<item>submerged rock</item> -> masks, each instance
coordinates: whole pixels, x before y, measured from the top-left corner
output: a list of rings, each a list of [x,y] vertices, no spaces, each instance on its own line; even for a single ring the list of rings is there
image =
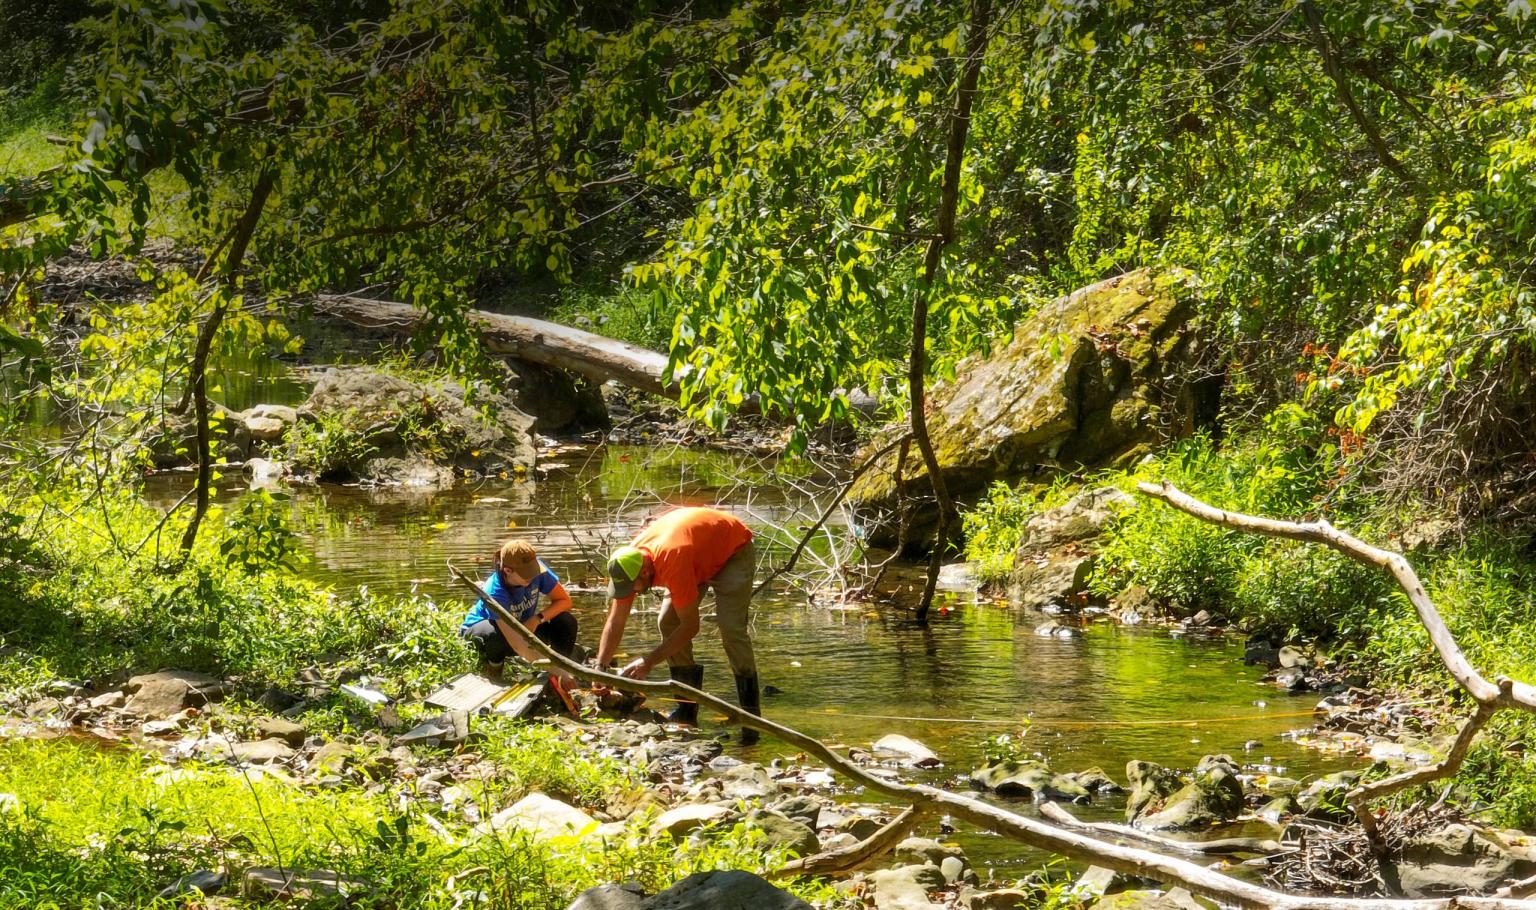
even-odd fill
[[[961,364],[955,381],[932,390],[929,430],[949,492],[962,501],[981,493],[996,480],[1014,481],[1056,468],[1129,464],[1160,440],[1190,433],[1213,403],[1218,380],[1197,380],[1198,343],[1194,326],[1199,282],[1187,271],[1143,269],[1095,284],[1048,303],[1019,325],[1010,343],[996,347],[988,357]],[[887,547],[896,542],[898,494],[894,453],[884,459],[884,468],[865,472],[852,487],[849,500],[868,522],[866,535],[873,545]],[[932,532],[934,505],[907,503],[912,540],[925,542]],[[902,480],[907,489],[926,488],[924,459],[908,457]],[[889,434],[880,434],[867,451],[886,444]]]
[[[1005,796],[1025,796],[1049,800],[1087,803],[1092,795],[1085,787],[1068,776],[1056,774],[1042,763],[1010,760],[987,765],[972,772],[969,778],[973,784]]]

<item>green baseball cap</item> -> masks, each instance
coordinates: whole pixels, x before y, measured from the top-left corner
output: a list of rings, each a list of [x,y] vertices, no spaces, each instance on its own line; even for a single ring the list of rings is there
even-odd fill
[[[609,599],[624,599],[632,596],[636,593],[637,581],[644,565],[644,552],[630,545],[616,549],[610,556],[607,567],[609,579],[608,592]]]

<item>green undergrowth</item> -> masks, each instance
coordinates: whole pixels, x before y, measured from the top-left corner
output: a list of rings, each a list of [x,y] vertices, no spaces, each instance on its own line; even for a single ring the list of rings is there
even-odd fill
[[[1099,597],[1114,598],[1139,585],[1153,602],[1182,618],[1203,609],[1251,634],[1276,642],[1317,641],[1377,685],[1436,702],[1460,697],[1456,683],[1441,665],[1413,608],[1388,573],[1355,562],[1330,548],[1225,530],[1140,495],[1134,507],[1121,513],[1103,536],[1090,588]],[[1133,493],[1137,482],[1167,480],[1193,496],[1220,508],[1281,519],[1308,520],[1320,517],[1372,544],[1400,550],[1403,531],[1433,508],[1415,514],[1384,508],[1356,489],[1334,488],[1339,474],[1335,452],[1301,426],[1282,423],[1271,419],[1263,434],[1216,443],[1202,438],[1188,440],[1126,472],[1094,472],[1048,488],[1011,489],[1001,484],[967,518],[968,554],[993,581],[1006,577],[1023,524],[1032,516],[1090,487],[1110,485]],[[1408,556],[1472,664],[1483,673],[1536,682],[1536,550],[1529,532],[1502,527],[1471,527],[1446,545],[1413,549]],[[1536,744],[1536,718],[1505,711],[1492,721],[1457,779],[1457,797],[1465,807],[1487,811],[1495,821],[1527,829],[1536,827],[1536,762],[1525,758],[1529,744]],[[1454,702],[1443,719],[1449,726],[1467,715],[1466,705]]]
[[[0,560],[0,685],[11,690],[57,678],[87,679],[173,667],[235,678],[243,691],[292,687],[306,670],[322,670],[329,675],[380,674],[402,691],[422,689],[473,666],[471,652],[455,635],[463,605],[437,603],[426,597],[381,597],[365,590],[339,590],[296,576],[291,569],[296,546],[286,500],[260,495],[249,496],[230,510],[213,510],[189,559],[182,563],[178,547],[182,524],[174,519],[160,527],[161,513],[128,491],[94,496],[84,490],[30,496],[11,507],[12,532]]]
[[[155,894],[180,876],[200,869],[276,867],[292,870],[329,870],[364,884],[346,903],[321,899],[305,902],[306,906],[450,908],[472,906],[559,910],[585,889],[601,883],[635,880],[654,892],[696,871],[733,868],[761,870],[783,861],[782,853],[765,848],[761,832],[738,826],[679,843],[643,834],[643,816],[620,835],[600,838],[591,833],[536,841],[521,834],[474,837],[468,820],[429,801],[406,801],[396,792],[371,793],[358,788],[312,789],[221,766],[169,766],[138,753],[64,740],[0,742],[0,860],[0,908],[187,906],[186,899],[155,901]],[[515,790],[557,789],[566,766],[590,763],[575,744],[540,728],[523,726],[491,734],[502,746],[497,762],[528,750]],[[828,908],[836,903],[824,885],[807,883],[791,887]],[[488,791],[477,795],[483,816],[505,804],[508,794]],[[597,770],[609,783],[626,784],[626,773],[612,763]],[[233,884],[222,906],[256,906],[265,902],[241,897]]]

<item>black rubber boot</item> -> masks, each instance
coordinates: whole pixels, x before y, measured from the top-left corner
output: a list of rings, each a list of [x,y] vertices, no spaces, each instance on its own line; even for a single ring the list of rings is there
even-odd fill
[[[669,672],[672,680],[701,689],[703,680],[703,666],[695,664],[691,666],[669,666]],[[667,718],[668,722],[696,726],[698,722],[698,705],[696,701],[680,701]]]
[[[737,674],[735,680],[739,706],[745,711],[754,715],[761,716],[760,694],[758,676],[754,674],[745,675]],[[745,746],[755,745],[759,741],[760,733],[755,728],[742,727],[739,742]]]

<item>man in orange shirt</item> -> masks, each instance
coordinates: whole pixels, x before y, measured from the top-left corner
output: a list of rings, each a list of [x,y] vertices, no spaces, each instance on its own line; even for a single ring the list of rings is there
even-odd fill
[[[635,595],[655,585],[666,590],[658,623],[663,639],[657,647],[626,665],[620,674],[640,680],[665,659],[672,679],[700,689],[704,670],[694,659],[692,643],[700,628],[699,606],[703,588],[713,588],[722,643],[735,678],[739,704],[745,711],[760,715],[760,691],[749,625],[755,563],[752,532],[736,517],[713,508],[687,507],[668,511],[642,530],[632,545],[615,550],[608,563],[610,608],[597,653],[598,667],[607,667],[620,642]],[[668,720],[696,726],[698,709],[696,702],[681,702]],[[743,727],[740,741],[747,746],[758,741],[757,731]]]

